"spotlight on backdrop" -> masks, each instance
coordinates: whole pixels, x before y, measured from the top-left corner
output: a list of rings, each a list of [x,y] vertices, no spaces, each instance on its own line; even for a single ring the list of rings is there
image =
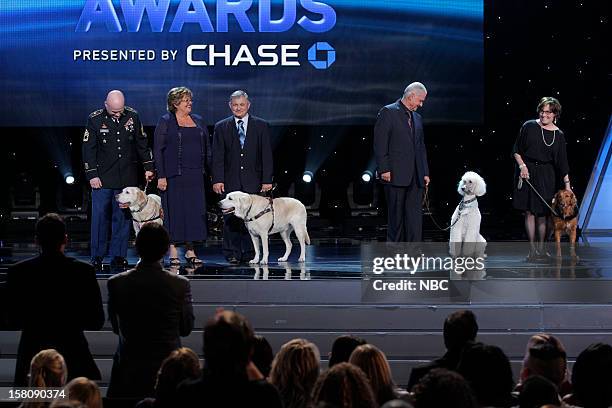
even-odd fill
[[[74,184],[75,180],[74,176],[70,174],[68,174],[64,176],[64,180],[66,184],[70,185]]]
[[[368,183],[372,180],[373,174],[370,170],[367,170],[362,173],[361,178],[363,182]]]
[[[302,178],[303,182],[307,183],[311,183],[313,179],[314,176],[312,172],[310,171],[305,171],[303,174]]]

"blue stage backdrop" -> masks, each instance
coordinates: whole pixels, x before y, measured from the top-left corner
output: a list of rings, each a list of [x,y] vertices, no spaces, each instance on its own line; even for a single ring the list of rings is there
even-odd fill
[[[481,123],[483,113],[483,4],[481,0],[101,0],[4,0],[0,2],[1,102],[0,126],[83,126],[89,112],[101,107],[107,91],[117,88],[126,92],[127,104],[139,110],[145,124],[152,125],[165,110],[165,95],[171,87],[183,85],[194,90],[194,111],[203,115],[209,125],[228,115],[227,98],[234,89],[244,89],[252,96],[254,112],[275,124],[322,125],[372,124],[380,107],[397,99],[408,82],[418,80],[426,84],[430,93],[424,112],[428,122],[461,123]]]

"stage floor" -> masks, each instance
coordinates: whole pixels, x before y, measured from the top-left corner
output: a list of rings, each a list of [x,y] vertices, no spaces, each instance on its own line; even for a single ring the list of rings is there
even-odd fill
[[[365,276],[362,261],[364,247],[368,245],[381,245],[380,243],[343,239],[322,239],[313,241],[313,245],[307,246],[307,258],[305,263],[296,262],[300,247],[295,242],[289,262],[281,263],[276,261],[284,252],[284,246],[281,240],[271,240],[269,265],[229,265],[222,254],[220,241],[213,241],[196,248],[199,257],[204,260],[204,264],[194,269],[185,264],[181,248],[179,252],[182,262],[180,267],[168,268],[192,279],[282,279],[286,280],[345,279],[361,279]],[[582,279],[605,280],[612,280],[612,241],[600,239],[595,242],[581,242],[577,250],[579,260],[570,258],[566,242],[563,249],[564,256],[560,259],[553,257],[536,262],[527,262],[528,245],[524,242],[497,242],[488,244],[485,270],[468,272],[462,274],[452,273],[450,279],[475,280],[557,279],[564,280]],[[13,243],[5,244],[5,250],[0,260],[0,273],[5,271],[12,264],[36,255],[39,251],[33,244]],[[89,261],[89,250],[86,242],[72,242],[66,250],[67,255],[72,256],[84,261]],[[99,275],[101,279],[121,271],[112,269],[106,263]],[[127,258],[131,268],[137,263],[138,258],[131,244]],[[550,242],[547,251],[554,254],[554,248]],[[443,242],[434,245],[445,246]],[[108,263],[110,259],[106,258],[104,262]],[[9,246],[13,251],[6,251]]]

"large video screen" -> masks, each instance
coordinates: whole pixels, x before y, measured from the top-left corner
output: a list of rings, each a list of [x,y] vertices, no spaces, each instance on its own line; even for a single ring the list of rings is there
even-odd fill
[[[207,123],[212,124],[230,114],[227,102],[232,91],[242,89],[250,93],[252,112],[278,125],[345,125],[374,123],[379,108],[398,99],[406,85],[413,81],[424,82],[429,92],[423,114],[430,123],[480,123],[483,115],[483,5],[481,0],[83,0],[19,0],[0,2],[1,102],[0,126],[82,126],[91,111],[101,108],[108,90],[119,89],[126,94],[126,103],[140,112],[144,124],[152,126],[165,111],[167,90],[176,86],[188,86],[194,93],[194,112],[203,115]]]

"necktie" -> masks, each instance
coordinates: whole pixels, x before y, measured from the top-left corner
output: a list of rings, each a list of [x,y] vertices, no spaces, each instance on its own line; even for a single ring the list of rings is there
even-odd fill
[[[241,148],[243,148],[245,143],[246,135],[244,128],[244,124],[243,120],[238,120],[238,125],[239,139],[241,146]]]
[[[413,130],[413,126],[412,115],[409,111],[408,113],[408,124],[410,128],[410,130],[413,134],[414,133]]]

